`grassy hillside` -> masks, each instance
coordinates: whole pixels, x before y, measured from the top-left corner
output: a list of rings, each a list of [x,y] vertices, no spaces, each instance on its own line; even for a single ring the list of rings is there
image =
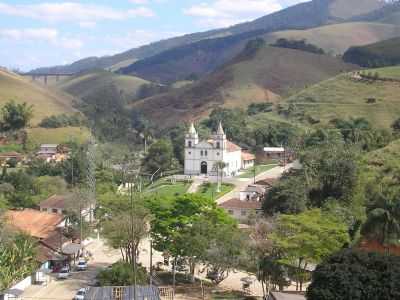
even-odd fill
[[[89,131],[86,127],[79,128],[81,127],[66,127],[62,128],[54,128],[49,129],[45,128],[30,128],[27,130],[28,134],[28,138],[29,144],[33,145],[37,145],[49,143],[53,143],[57,144],[71,141],[75,141],[79,143],[83,143],[88,139],[89,135]]]
[[[393,79],[400,80],[400,66],[393,66],[395,67],[390,67],[374,69],[373,72],[378,73],[380,78],[388,78]]]
[[[381,7],[384,3],[379,0],[314,0],[307,2],[298,4],[252,21],[225,28],[203,32],[190,34],[178,37],[167,39],[111,56],[86,58],[69,65],[45,68],[41,68],[33,71],[41,73],[75,73],[100,68],[106,69],[124,62],[134,59],[144,59],[161,53],[168,50],[198,42],[215,38],[228,37],[253,31],[260,31],[271,32],[292,29],[304,29],[316,27],[327,24],[342,22],[347,19],[362,14],[367,14]]]
[[[389,24],[372,23],[362,22],[354,22],[350,23],[328,25],[306,30],[296,30],[280,31],[265,35],[265,39],[270,43],[275,42],[278,38],[294,39],[296,40],[305,39],[309,42],[323,48],[326,52],[336,54],[343,54],[350,46],[361,46],[400,36],[400,26]]]
[[[296,50],[271,47],[263,47],[254,53],[243,53],[235,58],[232,62],[227,64],[200,81],[186,87],[161,95],[137,102],[134,107],[145,114],[148,118],[156,123],[161,121],[166,125],[173,125],[179,120],[198,119],[207,114],[211,109],[221,105],[228,108],[237,107],[247,107],[250,103],[259,102],[278,102],[281,95],[300,90],[309,85],[338,74],[344,71],[354,69],[354,66],[346,64],[335,58],[328,56],[318,55]]]
[[[353,63],[365,67],[381,67],[395,65],[400,64],[400,36],[395,38],[360,47],[352,47],[345,53],[343,57],[345,61]]]
[[[45,88],[30,82],[22,77],[10,72],[0,69],[0,106],[11,100],[20,103],[26,102],[30,104],[34,105],[34,116],[32,121],[32,125],[36,125],[44,118],[48,116],[66,113],[66,114],[75,112],[72,106],[73,98],[62,93],[58,93],[48,90]]]
[[[104,88],[114,86],[118,92],[122,94],[129,99],[135,97],[139,87],[148,82],[137,77],[120,75],[108,71],[98,70],[78,75],[60,83],[56,86],[61,90],[81,99],[101,97],[104,90]]]
[[[374,126],[382,128],[389,128],[395,119],[399,118],[400,114],[400,86],[398,83],[377,81],[373,83],[372,82],[358,81],[351,78],[347,73],[327,80],[308,88],[289,98],[285,101],[289,116],[306,122],[310,117],[315,120],[319,120],[322,124],[326,124],[331,120],[337,118],[350,118],[363,117],[369,120]]]

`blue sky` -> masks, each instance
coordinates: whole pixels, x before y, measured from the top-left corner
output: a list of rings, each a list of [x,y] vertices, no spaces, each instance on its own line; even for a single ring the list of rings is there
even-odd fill
[[[253,19],[306,0],[108,0],[84,0],[78,1],[38,0],[34,1],[18,0],[0,0],[0,66],[29,70],[36,67],[70,63],[84,57],[108,55],[113,54],[155,41],[183,34],[223,27]]]

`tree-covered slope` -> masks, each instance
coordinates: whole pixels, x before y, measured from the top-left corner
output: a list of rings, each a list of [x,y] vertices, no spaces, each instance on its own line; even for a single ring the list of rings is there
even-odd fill
[[[343,57],[345,61],[352,63],[357,64],[364,67],[382,67],[387,66],[396,65],[400,64],[400,37],[395,38],[379,42],[370,45],[359,47],[352,47],[345,53]]]

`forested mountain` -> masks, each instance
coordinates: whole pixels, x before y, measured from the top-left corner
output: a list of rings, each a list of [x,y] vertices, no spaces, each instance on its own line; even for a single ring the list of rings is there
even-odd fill
[[[133,61],[142,59],[153,56],[162,52],[173,48],[198,42],[207,39],[219,38],[260,30],[268,32],[291,29],[303,29],[310,28],[332,23],[342,22],[354,16],[366,14],[382,7],[384,2],[377,0],[314,0],[309,2],[299,4],[260,18],[251,22],[240,24],[227,28],[198,33],[190,34],[184,36],[168,39],[130,50],[113,56],[86,58],[69,65],[41,68],[31,71],[34,73],[75,73],[98,68],[113,68],[114,65],[124,66],[128,65]]]

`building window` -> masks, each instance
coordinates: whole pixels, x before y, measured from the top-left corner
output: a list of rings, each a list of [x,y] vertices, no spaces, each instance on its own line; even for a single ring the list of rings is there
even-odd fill
[[[190,140],[188,143],[188,147],[191,148],[192,146],[192,142]]]
[[[206,149],[205,154],[206,157],[208,155],[208,151]]]
[[[189,150],[188,154],[191,155],[191,152]]]
[[[202,157],[204,153],[202,149],[200,153],[201,155]]]
[[[241,216],[246,216],[247,214],[246,210],[241,210]]]
[[[52,211],[54,213],[58,213],[58,210],[53,208]]]
[[[230,215],[234,215],[234,214],[233,210],[228,210],[228,212]]]
[[[220,149],[220,142],[217,142],[216,144],[216,148],[219,149]]]
[[[217,152],[217,156],[221,155],[219,154],[221,153]]]

